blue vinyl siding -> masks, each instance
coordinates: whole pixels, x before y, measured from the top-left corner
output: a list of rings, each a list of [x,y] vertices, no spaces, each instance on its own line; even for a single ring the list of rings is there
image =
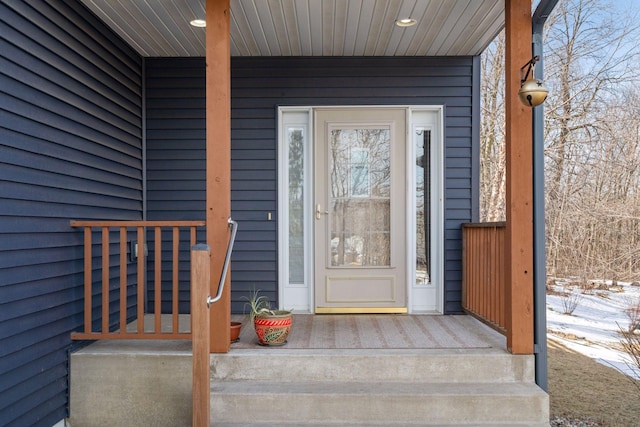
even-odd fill
[[[73,347],[69,333],[83,327],[83,231],[70,228],[71,219],[142,219],[141,59],[77,1],[0,1],[0,426],[50,426],[67,416],[67,371],[68,353]]]
[[[148,220],[205,220],[206,186],[206,150],[205,70],[203,58],[183,58],[175,59],[145,58],[146,164],[146,200]],[[181,249],[179,271],[179,309],[182,314],[190,311],[190,272],[188,244]],[[163,255],[163,287],[162,312],[171,312],[171,254],[170,241],[167,237]],[[155,298],[152,286],[148,286],[148,307],[152,309]],[[200,243],[206,240],[205,230],[199,230],[197,238]],[[153,248],[149,248],[149,265],[151,269],[154,255]],[[188,232],[181,234],[181,242],[188,242]],[[153,278],[153,273],[147,277]]]
[[[477,211],[477,162],[474,158],[473,142],[478,140],[476,116],[479,112],[472,83],[478,71],[475,57],[429,58],[389,58],[267,57],[261,58],[231,58],[232,86],[232,139],[231,168],[232,216],[240,225],[232,262],[232,311],[243,311],[242,296],[255,286],[275,299],[277,292],[277,223],[267,219],[267,212],[277,219],[277,106],[340,105],[445,105],[445,111],[445,313],[461,313],[461,224],[472,220]],[[146,61],[147,91],[148,219],[203,219],[205,206],[204,159],[205,153],[204,58],[188,59],[155,59]]]
[[[206,185],[206,157],[205,142],[206,122],[205,99],[205,70],[203,58],[183,58],[179,59],[146,59],[145,65],[146,121],[146,144],[147,220],[205,220]]]

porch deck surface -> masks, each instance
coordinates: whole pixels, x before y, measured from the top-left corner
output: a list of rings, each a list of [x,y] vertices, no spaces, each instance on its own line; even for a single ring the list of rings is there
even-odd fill
[[[468,315],[432,315],[360,314],[332,314],[328,315],[294,314],[292,328],[285,347],[289,349],[467,349],[494,349],[506,352],[506,338],[481,322]],[[259,345],[248,315],[233,314],[230,321],[243,323],[238,342],[232,343],[231,350],[265,348]],[[179,331],[189,331],[190,315],[179,315]],[[171,329],[171,315],[162,315],[162,330],[168,333]],[[145,317],[145,329],[150,332],[153,326],[153,315],[148,313]],[[127,329],[133,332],[138,325],[135,321],[127,325]]]
[[[433,315],[365,315],[361,314],[333,315],[294,314],[292,328],[285,347],[289,349],[489,349],[506,350],[506,341],[505,337],[470,316],[462,315],[437,316]],[[232,315],[232,321],[239,321],[243,323],[239,341],[231,345],[231,349],[248,349],[260,347],[247,315]]]

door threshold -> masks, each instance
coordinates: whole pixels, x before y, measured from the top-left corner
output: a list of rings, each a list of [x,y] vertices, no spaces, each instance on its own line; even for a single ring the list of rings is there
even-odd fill
[[[407,307],[315,307],[315,314],[404,314],[408,313]]]

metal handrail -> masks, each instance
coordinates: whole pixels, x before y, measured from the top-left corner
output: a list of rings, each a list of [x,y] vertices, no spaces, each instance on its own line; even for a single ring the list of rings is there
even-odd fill
[[[237,222],[233,220],[229,216],[228,221],[229,226],[231,229],[231,236],[228,245],[224,263],[220,279],[218,286],[218,290],[215,297],[208,296],[207,300],[207,304],[210,305],[218,301],[222,298],[222,295],[227,274],[234,243],[238,226]]]

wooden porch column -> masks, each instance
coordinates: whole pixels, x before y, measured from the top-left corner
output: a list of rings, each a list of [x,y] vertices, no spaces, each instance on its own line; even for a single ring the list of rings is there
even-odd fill
[[[230,163],[230,107],[230,0],[206,0],[206,183],[206,240],[211,249],[211,295],[215,295],[224,262],[229,236],[228,219],[230,215],[230,182],[231,178]],[[224,293],[221,300],[211,306],[210,321],[211,340],[210,345],[210,352],[221,353],[228,352],[230,348],[230,275],[227,275]]]
[[[532,58],[532,33],[531,0],[505,0],[505,26],[506,48],[505,56],[506,102],[506,253],[506,307],[507,347],[514,354],[533,354],[534,339],[533,274],[533,167],[532,144],[532,109],[520,103],[517,93],[520,86],[520,68]]]

